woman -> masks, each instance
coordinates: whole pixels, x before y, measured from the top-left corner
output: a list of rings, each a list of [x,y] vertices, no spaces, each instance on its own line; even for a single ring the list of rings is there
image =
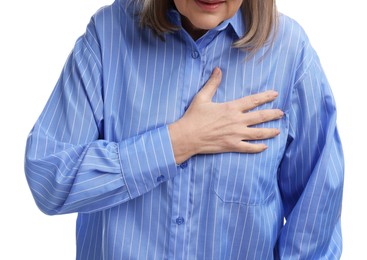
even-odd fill
[[[331,91],[316,54],[301,27],[287,16],[277,14],[274,1],[238,0],[209,0],[137,1],[117,0],[110,6],[104,7],[93,16],[84,35],[78,39],[50,99],[28,138],[26,152],[26,176],[37,204],[43,212],[50,215],[78,212],[77,231],[77,259],[338,259],[341,254],[340,218],[343,181],[343,157],[336,125],[336,111]]]

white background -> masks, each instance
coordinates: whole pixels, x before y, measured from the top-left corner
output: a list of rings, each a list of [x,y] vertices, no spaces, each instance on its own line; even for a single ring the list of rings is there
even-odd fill
[[[0,116],[1,123],[0,132],[1,141],[0,160],[0,239],[0,259],[62,260],[75,259],[75,223],[76,215],[50,216],[43,215],[36,207],[24,177],[23,164],[24,151],[27,135],[41,111],[56,82],[66,58],[78,37],[82,34],[92,14],[100,7],[113,0],[65,0],[61,1],[39,0],[18,0],[16,1],[1,1],[0,6]],[[365,209],[367,194],[367,166],[366,107],[366,103],[367,47],[366,33],[367,15],[363,0],[351,0],[347,1],[335,0],[278,0],[278,7],[280,11],[296,19],[305,29],[319,55],[333,90],[338,105],[338,124],[344,148],[346,167],[342,222],[344,239],[343,260],[358,259],[367,259],[366,241],[367,229],[367,215]]]

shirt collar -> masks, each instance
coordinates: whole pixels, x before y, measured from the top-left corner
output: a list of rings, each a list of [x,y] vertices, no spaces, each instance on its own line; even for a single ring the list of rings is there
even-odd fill
[[[224,21],[219,25],[215,28],[211,29],[217,31],[221,31],[225,29],[229,26],[232,27],[233,30],[239,39],[245,35],[245,26],[243,16],[241,10],[238,10],[234,16]],[[168,15],[169,20],[175,25],[179,27],[182,27],[181,21],[181,17],[179,13],[176,9],[173,8],[169,10]]]
[[[242,8],[240,8],[233,17],[223,22],[220,26],[225,23],[227,22],[233,29],[239,39],[245,35],[245,23],[241,9]]]

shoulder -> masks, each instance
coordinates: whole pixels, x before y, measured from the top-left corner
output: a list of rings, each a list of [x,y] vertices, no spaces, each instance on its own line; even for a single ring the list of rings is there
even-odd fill
[[[99,9],[92,17],[92,21],[93,21],[96,27],[106,27],[113,24],[113,23],[117,24],[122,25],[121,20],[137,20],[137,15],[139,12],[139,4],[131,0],[116,0],[110,5],[104,6]]]
[[[276,34],[275,39],[275,43],[280,47],[284,48],[284,47],[288,48],[293,51],[298,52],[310,44],[309,39],[304,29],[297,21],[290,17],[284,14],[279,13]]]
[[[274,41],[274,45],[281,50],[282,55],[285,55],[294,62],[295,73],[297,78],[312,65],[315,61],[318,62],[318,57],[316,52],[312,46],[309,38],[305,30],[299,22],[292,18],[284,14],[280,13],[279,15],[277,31],[276,36]]]
[[[114,42],[121,35],[125,35],[127,31],[136,30],[137,26],[138,28],[139,20],[137,15],[139,11],[137,3],[131,0],[115,0],[112,4],[108,5],[102,7],[93,14],[88,24],[83,38],[95,49],[102,49],[106,46],[110,46],[111,42]]]

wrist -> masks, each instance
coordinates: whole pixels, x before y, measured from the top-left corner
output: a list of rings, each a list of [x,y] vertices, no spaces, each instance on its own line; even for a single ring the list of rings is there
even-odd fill
[[[175,159],[177,164],[180,164],[196,154],[195,149],[196,151],[195,146],[193,142],[192,143],[193,139],[187,130],[184,124],[179,120],[168,126],[169,134],[170,134],[171,142]]]

